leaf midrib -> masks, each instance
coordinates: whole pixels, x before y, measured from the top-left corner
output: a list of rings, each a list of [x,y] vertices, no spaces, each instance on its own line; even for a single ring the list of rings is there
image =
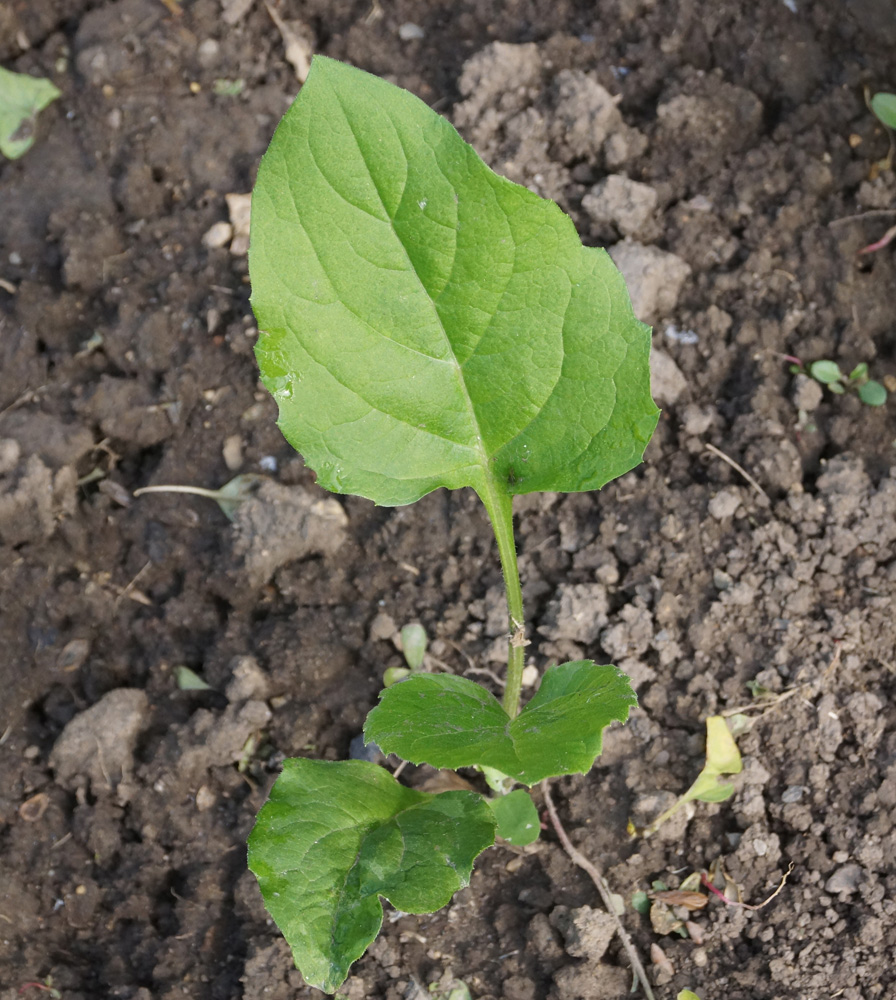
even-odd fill
[[[375,178],[339,94],[335,88],[331,88],[332,92],[345,120],[366,170],[394,236],[401,248],[410,269],[416,277],[419,285],[437,318],[439,327],[447,345],[449,354],[475,434],[475,449],[478,453],[486,488],[490,493],[495,489],[488,456],[485,449],[482,428],[465,380],[462,367],[455,354],[452,342],[434,300],[430,296],[395,226],[394,219],[388,210]],[[406,189],[408,160],[400,132],[396,127],[389,112],[385,111],[385,116],[393,130],[405,156],[405,185],[402,190],[402,200]],[[455,237],[452,274],[457,251],[457,242]]]

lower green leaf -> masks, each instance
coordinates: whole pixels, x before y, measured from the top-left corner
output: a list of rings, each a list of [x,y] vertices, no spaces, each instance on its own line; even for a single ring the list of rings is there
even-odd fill
[[[352,963],[360,957],[378,933],[383,917],[381,895],[400,910],[413,913],[429,913],[444,906],[455,892],[468,884],[475,857],[494,842],[496,821],[484,798],[472,792],[456,791],[433,795],[403,787],[382,767],[363,761],[331,762],[299,758],[287,760],[249,838],[249,866],[257,878],[267,908],[292,949],[295,963],[308,983],[332,994],[344,980]]]
[[[517,717],[511,720],[494,695],[473,681],[452,675],[416,674],[380,693],[380,703],[369,713],[364,730],[365,742],[375,741],[386,753],[394,753],[414,763],[424,762],[443,769],[477,765],[496,769],[529,786],[547,777],[588,771],[601,750],[603,729],[614,721],[624,722],[636,700],[627,676],[612,665],[597,665],[590,661],[576,661],[547,669],[538,691]]]
[[[497,796],[487,801],[495,815],[498,824],[497,835],[504,840],[516,846],[525,846],[538,839],[540,832],[540,822],[537,810],[528,792],[523,789],[516,789],[508,794]]]

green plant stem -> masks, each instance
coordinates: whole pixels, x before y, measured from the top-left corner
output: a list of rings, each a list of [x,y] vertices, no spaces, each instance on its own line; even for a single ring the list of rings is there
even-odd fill
[[[519,713],[524,661],[524,613],[513,527],[512,497],[503,490],[501,484],[490,482],[488,491],[479,495],[489,515],[497,542],[505,585],[509,616],[510,636],[508,644],[508,665],[506,683],[502,705],[512,719]]]

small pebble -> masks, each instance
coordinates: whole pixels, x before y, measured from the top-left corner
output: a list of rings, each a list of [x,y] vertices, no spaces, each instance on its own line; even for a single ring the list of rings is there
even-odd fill
[[[399,38],[403,41],[418,40],[425,38],[425,31],[418,25],[411,22],[406,22],[399,26],[398,31]]]
[[[230,435],[225,440],[222,451],[223,457],[225,464],[230,471],[236,471],[243,465],[242,450],[242,440],[240,435]]]
[[[34,823],[42,818],[49,804],[49,797],[44,793],[37,793],[22,803],[21,804],[18,811],[21,818],[26,822]]]
[[[825,882],[825,891],[833,893],[851,893],[856,891],[864,878],[864,871],[858,864],[850,863],[842,866]]]
[[[522,673],[521,682],[523,688],[528,688],[533,686],[537,683],[539,676],[539,671],[535,666],[530,664],[525,667]]]
[[[794,803],[799,802],[808,790],[805,786],[799,785],[788,786],[782,794],[782,802],[787,803]]]
[[[792,399],[794,406],[799,410],[810,413],[817,409],[823,398],[823,391],[821,385],[813,379],[805,375],[800,374],[795,377]]]
[[[195,799],[197,809],[201,812],[207,811],[215,805],[216,799],[214,792],[205,785],[201,785],[197,792]]]
[[[202,240],[203,245],[210,249],[219,249],[225,246],[231,239],[233,235],[233,228],[230,223],[224,221],[220,221],[216,223],[203,235]]]
[[[349,755],[351,759],[368,761],[374,763],[381,763],[385,758],[383,752],[375,742],[371,742],[365,745],[363,734],[359,734],[352,739],[350,743]]]
[[[393,618],[385,612],[380,612],[373,619],[370,626],[368,636],[369,641],[390,640],[397,632],[397,628]]]
[[[717,520],[721,520],[733,516],[740,506],[741,502],[740,496],[732,490],[722,490],[709,500],[708,508],[710,515]]]

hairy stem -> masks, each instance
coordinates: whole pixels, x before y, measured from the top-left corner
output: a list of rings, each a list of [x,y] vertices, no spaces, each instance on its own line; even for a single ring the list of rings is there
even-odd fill
[[[489,490],[480,495],[490,518],[497,542],[505,585],[509,616],[510,636],[508,644],[508,665],[506,683],[502,704],[506,712],[513,718],[519,713],[525,645],[524,632],[524,613],[513,527],[512,497],[503,490],[500,484],[490,483]]]

